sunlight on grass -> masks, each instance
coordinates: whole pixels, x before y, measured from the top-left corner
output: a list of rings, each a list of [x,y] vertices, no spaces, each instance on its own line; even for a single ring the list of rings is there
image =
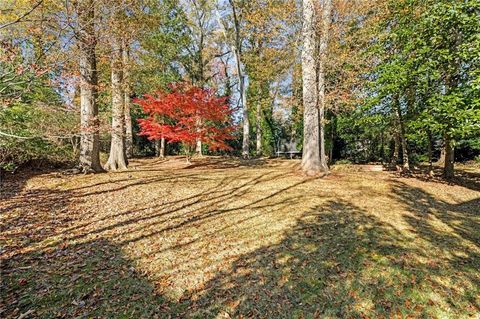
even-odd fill
[[[10,302],[9,312],[18,314],[32,309],[38,317],[50,317],[63,312],[69,317],[86,316],[139,318],[168,317],[242,317],[295,318],[311,317],[332,318],[391,317],[470,318],[480,311],[479,193],[459,186],[442,185],[397,177],[390,173],[346,171],[336,172],[324,179],[306,179],[296,171],[296,161],[273,161],[252,167],[244,166],[233,160],[220,163],[205,159],[206,167],[187,168],[186,164],[174,161],[154,164],[146,160],[137,162],[129,172],[91,176],[42,175],[28,180],[24,192],[2,201],[3,221],[8,227],[2,236],[5,247],[3,251],[6,273],[1,296]]]

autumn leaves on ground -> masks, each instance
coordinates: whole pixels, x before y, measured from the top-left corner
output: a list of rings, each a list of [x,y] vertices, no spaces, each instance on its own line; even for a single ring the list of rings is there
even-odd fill
[[[335,167],[331,175],[321,179],[306,178],[299,173],[297,161],[269,160],[246,161],[212,158],[185,163],[183,159],[173,158],[166,161],[154,159],[134,161],[128,171],[95,175],[70,175],[59,172],[10,178],[3,184],[0,206],[2,222],[2,268],[0,317],[5,318],[445,318],[477,318],[480,311],[480,193],[473,182],[464,186],[355,168]],[[478,177],[478,169],[470,173]]]

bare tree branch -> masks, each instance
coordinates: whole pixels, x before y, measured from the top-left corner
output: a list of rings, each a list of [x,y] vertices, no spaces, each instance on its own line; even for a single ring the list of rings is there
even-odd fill
[[[2,29],[19,22],[24,18],[30,14],[38,7],[43,3],[43,0],[39,0],[30,10],[26,12],[15,20],[5,24],[1,25],[0,24],[0,29]]]

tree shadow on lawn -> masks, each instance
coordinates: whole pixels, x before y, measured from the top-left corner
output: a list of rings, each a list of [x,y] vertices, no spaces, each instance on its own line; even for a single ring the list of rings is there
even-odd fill
[[[33,176],[42,174],[51,171],[43,170],[38,171],[32,170],[27,169],[22,171],[14,173],[9,172],[5,172],[3,177],[0,180],[0,203],[4,202],[8,200],[19,196],[23,190],[25,185],[29,178]]]
[[[304,213],[293,228],[284,233],[284,239],[277,244],[263,247],[238,258],[229,269],[219,272],[202,287],[185,295],[179,300],[172,300],[155,292],[156,282],[152,282],[143,274],[138,273],[131,259],[123,254],[120,245],[104,240],[52,247],[42,252],[38,251],[12,257],[2,265],[2,299],[5,303],[1,317],[15,318],[31,309],[30,318],[226,318],[230,317],[263,318],[381,318],[397,317],[432,318],[438,317],[467,318],[480,312],[478,275],[479,263],[478,250],[466,250],[464,244],[467,240],[478,247],[478,200],[456,205],[438,200],[421,190],[399,182],[394,184],[392,198],[409,209],[413,215],[403,215],[404,220],[413,229],[400,231],[385,218],[381,220],[358,206],[340,199],[329,201]],[[432,217],[438,218],[453,229],[453,233],[443,233],[432,225]],[[197,252],[191,251],[191,258],[198,258]],[[183,225],[184,221],[178,220],[175,225]],[[235,193],[226,194],[233,199]],[[436,255],[441,250],[446,255]],[[205,222],[200,218],[193,222]],[[462,256],[454,256],[460,250]]]
[[[464,169],[460,168],[455,168],[455,177],[450,179],[445,179],[443,176],[443,168],[438,167],[434,167],[434,176],[429,175],[429,166],[420,166],[419,170],[413,170],[411,173],[413,178],[420,180],[428,182],[433,182],[443,184],[456,185],[464,187],[476,191],[480,191],[480,173],[473,172],[469,172]]]
[[[271,164],[266,159],[262,158],[244,159],[230,158],[226,157],[214,158],[205,158],[198,158],[193,162],[189,165],[182,169],[230,169],[242,167],[260,167],[264,168]]]
[[[419,245],[412,244],[411,239],[391,226],[366,213],[348,202],[331,201],[305,214],[298,222],[297,226],[286,234],[284,240],[277,245],[263,248],[246,255],[237,260],[229,271],[221,273],[205,285],[205,289],[197,292],[200,297],[192,296],[197,309],[191,316],[201,318],[215,318],[219,315],[254,318],[388,318],[392,317],[434,318],[443,313],[452,318],[473,316],[480,308],[475,299],[478,292],[478,284],[476,276],[479,255],[471,252],[460,265],[456,260],[441,259],[441,264],[424,263],[423,258],[436,259]],[[464,284],[464,291],[457,291],[447,281],[455,273],[457,283]],[[418,232],[429,232],[428,225],[415,225]],[[433,240],[430,236],[424,240]]]
[[[2,265],[3,276],[2,298],[5,302],[3,313],[7,318],[17,318],[20,314],[35,310],[28,317],[102,317],[153,318],[180,317],[185,303],[172,302],[154,293],[153,285],[144,278],[138,278],[132,262],[123,256],[119,245],[105,240],[95,240],[85,243],[73,244],[71,240],[77,240],[85,236],[70,238],[41,247],[33,245],[42,240],[65,232],[44,232],[58,221],[46,219],[42,213],[48,211],[61,222],[61,212],[56,210],[55,201],[61,206],[63,210],[75,216],[74,209],[62,201],[74,197],[71,193],[40,189],[31,194],[32,202],[21,207],[23,213],[8,222],[13,227],[22,226],[21,220],[27,216],[38,214],[36,221],[26,219],[25,223],[36,228],[27,230],[36,233],[35,241],[30,240],[19,246],[7,247],[9,251],[18,250],[15,254],[11,253],[2,257],[6,261]],[[178,228],[201,222],[205,219],[220,215],[230,214],[239,208],[227,210],[215,210],[215,203],[226,202],[234,202],[236,197],[247,193],[255,185],[275,179],[279,175],[267,173],[250,178],[238,185],[230,185],[229,180],[223,179],[210,188],[188,198],[171,202],[163,207],[164,211],[156,211],[152,214],[142,215],[142,220],[162,224],[154,219],[163,215],[176,222],[170,228]],[[172,206],[179,205],[180,210],[197,203],[202,203],[202,208],[183,216],[167,217],[176,211]],[[100,229],[98,233],[140,222],[138,216],[104,229]],[[243,206],[255,205],[297,185],[295,184]],[[32,236],[24,229],[18,229],[17,236]],[[27,248],[27,252],[22,252],[22,248]]]
[[[29,314],[24,318],[166,318],[165,313],[181,313],[181,304],[170,303],[163,297],[155,293],[154,285],[143,275],[137,272],[131,262],[123,256],[120,248],[105,240],[99,240],[70,246],[58,247],[47,252],[35,252],[22,256],[17,256],[5,262],[2,268],[1,298],[4,303],[2,312],[0,306],[0,316],[7,319],[12,318],[17,318],[22,314]]]
[[[84,198],[91,195],[100,195],[125,189],[139,185],[143,186],[172,179],[172,176],[158,176],[142,180],[122,179],[118,181],[113,181],[98,183],[90,187],[85,186],[64,190],[48,188],[39,188],[23,191],[23,185],[26,180],[19,179],[14,181],[16,192],[13,196],[2,196],[0,204],[0,214],[6,222],[1,224],[0,241],[4,243],[0,253],[6,252],[10,256],[16,250],[37,244],[47,239],[58,235],[65,234],[92,224],[91,216],[84,212],[79,214],[76,207],[87,199]],[[202,196],[211,194],[207,192],[177,201],[187,203],[192,199],[199,200]],[[176,178],[187,178],[193,180],[202,178],[196,174],[187,174]],[[107,189],[84,193],[83,190],[92,188],[101,185]],[[107,216],[111,218],[135,213],[135,211],[127,211]],[[209,191],[213,194],[224,185],[223,181]],[[94,222],[102,222],[108,218],[105,217]],[[81,219],[88,221],[80,223]],[[59,243],[52,242],[51,246]],[[78,238],[83,237],[88,234],[84,234]],[[171,206],[178,202],[172,202]],[[134,219],[130,222],[138,221]],[[185,204],[184,208],[189,205]]]
[[[101,223],[109,218],[122,217],[123,220],[115,222],[109,225],[100,227],[94,230],[69,237],[69,240],[79,239],[94,234],[100,234],[107,231],[113,231],[123,227],[129,227],[129,232],[134,233],[138,232],[142,234],[123,243],[127,243],[137,241],[166,231],[188,226],[188,225],[201,222],[206,219],[210,219],[219,215],[224,215],[230,212],[253,205],[270,198],[298,185],[308,181],[306,180],[288,187],[243,206],[229,209],[215,209],[220,205],[224,205],[228,203],[235,202],[238,198],[250,192],[253,187],[260,184],[274,180],[283,174],[277,174],[265,173],[249,179],[237,185],[231,185],[235,178],[229,177],[223,178],[212,186],[202,190],[190,196],[176,200],[172,200],[160,203],[156,203],[139,209],[125,211],[76,225],[65,230],[63,233],[68,234],[73,230],[77,230],[91,225],[95,223]],[[134,226],[140,222],[148,223],[148,227],[157,226],[160,228],[151,233],[145,234],[144,230]],[[240,180],[246,176],[242,174],[234,176]],[[171,225],[165,228],[161,228],[168,221]],[[197,208],[192,211],[187,211],[193,207]]]
[[[6,253],[6,256],[12,256],[16,251],[36,244],[59,233],[59,228],[65,227],[79,220],[79,216],[72,213],[72,192],[48,189],[40,189],[32,189],[12,197],[7,200],[0,202],[0,215],[3,221],[0,226],[0,241],[3,247],[0,250],[0,254]]]

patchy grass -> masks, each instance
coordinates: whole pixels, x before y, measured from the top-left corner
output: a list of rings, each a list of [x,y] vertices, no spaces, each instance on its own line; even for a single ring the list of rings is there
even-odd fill
[[[415,178],[403,178],[387,172],[338,168],[324,179],[308,179],[299,174],[297,161],[241,161],[213,158],[198,160],[189,165],[176,158],[165,161],[135,160],[129,171],[96,175],[67,176],[57,172],[9,181],[4,187],[0,204],[2,228],[2,269],[0,318],[111,318],[478,318],[480,311],[480,196],[477,188]]]

